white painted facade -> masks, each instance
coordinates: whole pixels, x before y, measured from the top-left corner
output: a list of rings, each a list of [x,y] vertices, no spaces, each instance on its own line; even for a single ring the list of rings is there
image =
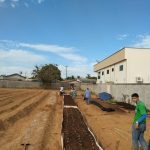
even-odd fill
[[[97,83],[104,83],[108,82],[119,83],[150,83],[150,48],[124,48],[100,62],[95,65],[94,66],[94,71],[97,72]],[[118,62],[114,61],[116,60],[116,57],[119,61]],[[118,58],[119,56],[120,58],[120,59]]]

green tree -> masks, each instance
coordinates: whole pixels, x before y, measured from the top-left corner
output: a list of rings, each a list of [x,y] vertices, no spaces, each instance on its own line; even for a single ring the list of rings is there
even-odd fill
[[[67,77],[67,80],[74,80],[75,78],[73,75],[69,77]]]
[[[32,79],[39,79],[38,74],[39,76],[40,67],[39,67],[36,65],[34,70],[32,72],[32,76],[33,74]]]
[[[97,77],[92,76],[89,74],[87,74],[86,78],[89,79],[97,79]]]
[[[44,83],[50,83],[52,81],[56,80],[60,80],[61,78],[61,73],[56,64],[46,64],[40,67],[38,66],[35,66],[35,68],[32,73],[34,79],[38,79],[42,81]]]
[[[89,79],[91,78],[91,75],[89,74],[87,74],[86,78]]]

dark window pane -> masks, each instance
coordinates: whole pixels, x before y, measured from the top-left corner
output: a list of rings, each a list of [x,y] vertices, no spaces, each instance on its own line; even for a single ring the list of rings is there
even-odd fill
[[[109,74],[109,70],[107,70],[107,74]]]
[[[123,65],[120,65],[119,67],[119,71],[123,71]]]

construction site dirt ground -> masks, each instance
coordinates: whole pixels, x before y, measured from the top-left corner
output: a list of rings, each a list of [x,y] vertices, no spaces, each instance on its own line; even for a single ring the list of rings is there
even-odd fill
[[[83,114],[89,126],[90,127],[97,138],[103,146],[104,150],[131,150],[133,149],[131,135],[131,127],[134,115],[134,111],[131,111],[123,109],[119,110],[119,105],[117,111],[109,112],[107,112],[100,110],[100,108],[96,106],[91,104],[89,105],[87,105],[80,94],[76,100],[76,102],[80,110]],[[147,121],[147,129],[145,133],[145,139],[148,141],[150,138],[150,116],[148,116]],[[111,107],[114,108],[113,104],[108,104],[108,103],[104,105],[106,105]]]
[[[63,97],[58,95],[58,91],[51,90],[33,89],[8,89],[4,88],[0,90],[0,150],[19,150],[23,149],[23,144],[29,144],[29,150],[62,150],[61,137],[61,133],[63,113]],[[82,93],[78,91],[78,95],[75,101],[84,117],[88,125],[93,132],[97,139],[102,145],[105,150],[131,150],[131,126],[134,114],[134,111],[119,110],[119,105],[117,111],[109,112],[103,112],[100,108],[96,106],[91,104],[87,105],[85,101],[83,100]],[[150,138],[150,116],[147,119],[147,129],[145,133],[145,139],[148,141]],[[107,104],[113,106],[114,108],[113,104]]]
[[[57,150],[62,149],[61,140],[61,130],[63,109],[62,106],[62,98],[57,95],[59,94],[55,91],[46,90],[38,89],[32,90],[34,89],[0,89],[0,146],[0,150],[20,150],[25,149],[25,145],[29,144],[28,147],[29,150]]]

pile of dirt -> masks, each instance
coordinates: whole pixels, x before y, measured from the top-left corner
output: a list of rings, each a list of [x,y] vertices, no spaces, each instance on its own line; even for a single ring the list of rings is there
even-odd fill
[[[115,103],[125,109],[131,110],[135,110],[135,106],[128,103],[121,102],[117,102]]]
[[[112,108],[107,107],[109,108],[103,106],[99,103],[93,100],[89,102],[91,103],[89,104],[97,105],[95,106],[99,107],[102,111],[111,112],[116,110]]]

